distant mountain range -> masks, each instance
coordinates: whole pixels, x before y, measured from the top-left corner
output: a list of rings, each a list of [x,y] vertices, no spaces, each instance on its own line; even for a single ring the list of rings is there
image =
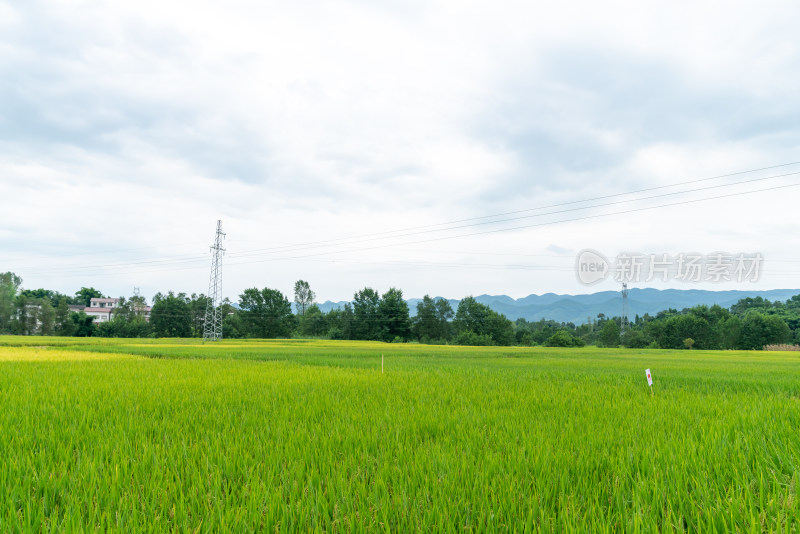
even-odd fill
[[[512,320],[523,318],[529,321],[544,319],[582,324],[602,313],[610,317],[621,315],[622,303],[621,293],[617,291],[604,291],[598,293],[575,295],[548,293],[541,295],[534,294],[516,300],[506,295],[481,295],[474,298]],[[784,301],[800,293],[800,289],[750,290],[739,290],[717,291],[691,289],[687,290],[674,289],[660,290],[647,288],[642,290],[634,288],[629,291],[628,306],[629,310],[628,315],[632,321],[636,315],[652,314],[671,308],[680,310],[702,304],[709,305],[718,304],[726,309],[743,298],[760,296],[771,301]],[[344,306],[345,301],[335,302],[327,301],[317,305],[325,312]],[[412,317],[416,312],[416,304],[422,300],[418,298],[407,299]],[[447,299],[455,311],[459,303],[458,299]]]

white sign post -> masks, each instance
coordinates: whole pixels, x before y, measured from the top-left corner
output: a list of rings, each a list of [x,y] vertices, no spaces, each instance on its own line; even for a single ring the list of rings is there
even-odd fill
[[[653,394],[653,388],[652,390],[653,382],[651,374],[649,367],[645,372],[646,372],[647,382],[648,380],[648,386],[650,387],[651,395]]]

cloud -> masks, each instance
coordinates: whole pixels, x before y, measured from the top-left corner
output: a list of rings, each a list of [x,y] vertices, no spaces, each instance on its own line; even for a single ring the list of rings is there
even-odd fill
[[[363,250],[341,244],[256,257],[261,263],[235,265],[234,254],[283,244],[316,242],[555,204],[796,160],[799,101],[796,93],[799,52],[791,3],[776,1],[755,7],[701,1],[688,15],[679,5],[631,6],[627,3],[538,5],[525,2],[324,3],[298,2],[279,6],[260,2],[32,2],[18,5],[0,1],[0,210],[4,216],[0,246],[28,282],[69,291],[102,275],[113,294],[126,291],[132,278],[145,278],[154,290],[203,291],[206,281],[206,249],[217,217],[230,229],[231,268],[225,285],[232,293],[255,284],[290,288],[295,278],[316,279],[322,297],[345,298],[366,279],[376,286],[401,285],[407,294],[527,293],[574,289],[568,261],[532,278],[514,265],[538,266],[553,250],[614,249],[730,248],[789,224],[789,196],[777,192],[711,204],[706,211],[678,207],[649,216],[630,215],[420,244],[401,244],[421,238],[383,240],[397,246]],[[138,249],[110,254],[122,262],[186,253],[200,256],[190,271],[85,269],[85,278],[35,269],[50,256],[82,252],[99,259],[118,249]],[[761,213],[769,203],[770,221],[752,217],[745,228],[725,219],[732,209]],[[772,254],[786,256],[797,240],[789,236]],[[787,285],[792,279],[775,277],[765,284]],[[89,263],[81,256],[63,261],[77,266]]]

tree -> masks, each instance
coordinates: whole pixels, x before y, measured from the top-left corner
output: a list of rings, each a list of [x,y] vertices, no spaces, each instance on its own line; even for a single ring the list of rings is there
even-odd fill
[[[574,336],[567,331],[562,329],[557,331],[546,340],[545,345],[549,347],[579,347],[584,345],[584,343],[581,339]]]
[[[653,341],[647,333],[645,328],[641,327],[637,328],[630,328],[626,330],[625,334],[621,340],[623,345],[628,348],[647,348]]]
[[[739,345],[742,327],[742,319],[735,315],[731,315],[717,326],[720,333],[720,341],[722,349],[736,349]]]
[[[30,298],[39,301],[45,299],[49,300],[53,307],[57,307],[63,299],[68,304],[73,304],[75,299],[66,295],[62,294],[57,291],[40,288],[35,290],[25,289],[21,290],[21,293]]]
[[[603,326],[599,333],[598,340],[603,347],[615,347],[619,346],[621,340],[620,335],[620,328],[616,321],[617,320],[609,320],[604,322]]]
[[[159,293],[154,296],[150,320],[154,332],[157,337],[188,337],[191,333],[191,315],[188,304],[188,299],[184,293],[179,293],[176,295],[171,291],[166,295]]]
[[[316,337],[325,336],[328,331],[328,322],[325,315],[316,304],[313,304],[308,307],[304,315],[299,318],[299,331],[302,335]]]
[[[780,344],[788,342],[791,338],[791,332],[787,324],[779,317],[772,315],[766,315],[751,308],[746,314],[742,322],[741,332],[737,348],[745,350],[761,350],[765,345],[772,344]]]
[[[10,331],[11,327],[11,322],[15,309],[15,304],[18,290],[22,282],[20,277],[11,272],[8,272],[0,274],[0,333],[6,333]]]
[[[71,319],[69,306],[66,300],[62,298],[59,302],[55,312],[55,323],[54,327],[56,336],[72,336],[74,333],[74,324]]]
[[[11,322],[11,332],[17,335],[34,335],[37,321],[36,305],[31,303],[30,299],[25,294],[19,293],[15,300],[15,311],[14,316]]]
[[[362,340],[382,340],[384,337],[384,326],[382,323],[379,310],[380,298],[379,294],[371,288],[367,287],[354,294],[353,307],[353,319],[352,338]]]
[[[514,345],[516,339],[513,324],[505,315],[498,313],[491,309],[487,319],[487,334],[490,335],[496,345],[505,346]]]
[[[251,288],[245,290],[240,296],[239,304],[241,308],[246,337],[269,338],[290,337],[294,326],[294,317],[291,311],[291,306],[287,298],[278,290],[267,288],[260,290],[256,288]]]
[[[40,300],[38,317],[39,327],[38,329],[40,334],[46,336],[52,336],[55,331],[55,324],[56,312],[49,299],[45,298]]]
[[[443,342],[448,340],[451,336],[450,332],[451,328],[450,321],[454,315],[452,308],[447,300],[441,298],[433,299],[428,295],[425,295],[421,301],[417,303],[417,310],[416,315],[412,322],[412,330],[416,338],[423,343],[438,342]]]
[[[218,309],[218,313],[223,317],[222,327],[223,337],[232,339],[245,337],[245,329],[241,314],[239,310],[235,308],[228,298],[224,298]],[[199,333],[202,335],[202,325]]]
[[[454,326],[457,333],[468,331],[476,333],[484,333],[486,322],[490,309],[486,306],[476,301],[471,295],[462,299],[458,305],[454,321]]]
[[[203,337],[205,317],[210,298],[203,294],[197,295],[193,293],[189,300],[189,306],[191,317],[191,333],[192,337]],[[224,323],[223,325],[223,332],[227,333]],[[225,319],[226,315],[223,315],[223,323]],[[225,335],[225,337],[233,337],[231,336]]]
[[[451,321],[453,320],[455,313],[447,299],[437,298],[435,302],[436,314],[436,319],[438,323],[438,333],[441,340],[449,340],[452,336],[452,326]]]
[[[90,337],[94,335],[96,330],[96,326],[93,321],[95,317],[89,316],[82,311],[71,313],[70,317],[73,324],[73,330],[71,334],[76,337]]]
[[[412,322],[412,330],[416,338],[420,341],[426,343],[439,339],[438,332],[438,323],[436,319],[436,312],[435,301],[430,296],[426,294],[421,301],[416,304],[416,314]]]
[[[684,339],[683,343],[686,348],[690,350],[692,349],[695,343],[695,341],[691,338],[687,338],[685,339]]]
[[[748,297],[741,299],[735,304],[731,306],[730,310],[732,314],[742,317],[750,310],[765,311],[771,307],[771,302],[759,296],[755,297]]]
[[[75,299],[77,303],[88,307],[92,298],[103,298],[104,296],[101,292],[92,287],[89,288],[83,287],[75,293]]]
[[[408,341],[411,331],[408,305],[403,298],[403,294],[401,290],[396,288],[391,288],[384,293],[378,305],[378,313],[382,323],[383,341],[393,341],[397,340]]]
[[[307,308],[313,304],[316,295],[310,288],[309,283],[303,280],[299,280],[295,283],[294,290],[296,309],[299,315],[305,315]]]
[[[662,337],[657,339],[658,343],[661,348],[675,349],[684,349],[684,339],[691,338],[695,341],[696,349],[706,349],[713,348],[711,341],[713,338],[713,332],[707,320],[694,314],[688,313],[684,314],[671,316],[664,321]]]
[[[698,348],[716,350],[725,348],[724,341],[726,333],[723,329],[724,325],[731,316],[730,312],[718,305],[714,305],[710,307],[705,305],[699,305],[690,309],[689,313],[704,320],[709,327],[701,332],[705,335],[702,339],[698,339],[693,336],[692,337],[698,344]]]
[[[336,340],[344,340],[355,339],[353,331],[354,317],[353,306],[349,303],[345,303],[342,309],[335,309],[331,310],[327,313],[325,318],[328,325],[328,338]]]
[[[512,345],[515,341],[514,324],[503,315],[498,313],[469,296],[460,301],[454,319],[453,324],[457,337],[457,344],[459,339],[468,339],[470,336],[465,337],[465,332],[471,332],[479,336],[489,336],[496,345]]]

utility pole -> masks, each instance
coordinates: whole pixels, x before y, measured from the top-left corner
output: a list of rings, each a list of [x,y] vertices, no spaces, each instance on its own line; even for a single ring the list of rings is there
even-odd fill
[[[222,339],[222,317],[219,308],[221,301],[221,258],[225,251],[221,244],[226,234],[222,232],[221,220],[217,221],[215,240],[214,243],[210,248],[212,255],[212,260],[208,296],[208,300],[204,323],[203,341],[217,341]]]

